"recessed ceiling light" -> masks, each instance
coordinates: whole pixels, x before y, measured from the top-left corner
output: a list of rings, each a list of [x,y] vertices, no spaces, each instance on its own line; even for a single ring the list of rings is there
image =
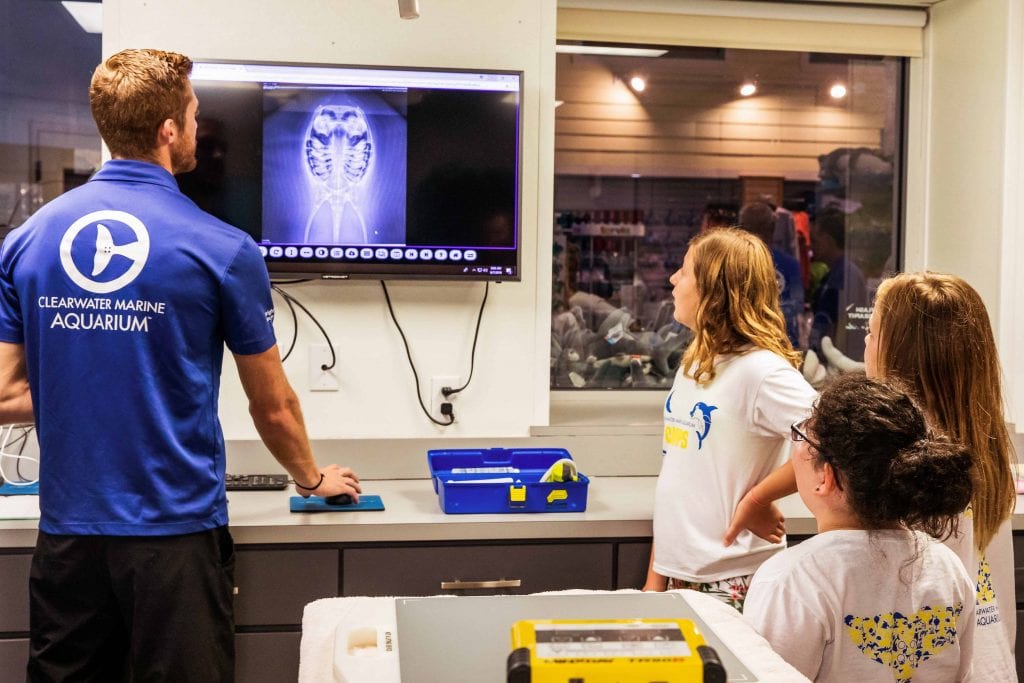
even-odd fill
[[[62,4],[80,26],[84,30],[89,33],[102,33],[102,3],[98,2],[68,1],[63,1]]]
[[[639,76],[633,76],[629,82],[630,86],[634,91],[638,92],[642,92],[645,90],[646,84],[645,80]]]
[[[831,86],[829,91],[830,95],[833,99],[840,99],[844,98],[847,94],[847,90],[846,86],[840,83],[836,83]]]
[[[752,82],[745,82],[740,86],[739,92],[741,96],[748,97],[754,95],[757,91],[757,86]]]
[[[641,57],[659,57],[667,53],[667,49],[640,48],[616,46],[582,45],[556,44],[556,53],[573,54],[605,55],[610,56]]]

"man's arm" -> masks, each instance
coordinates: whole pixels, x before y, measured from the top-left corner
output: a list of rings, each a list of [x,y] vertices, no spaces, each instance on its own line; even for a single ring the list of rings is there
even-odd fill
[[[33,422],[34,418],[23,345],[4,342],[0,342],[0,424]]]
[[[360,491],[358,476],[351,470],[334,464],[323,468],[318,468],[308,439],[298,398],[284,374],[277,345],[262,353],[250,355],[234,355],[243,388],[249,401],[249,411],[260,437],[271,453],[297,483],[296,491],[306,497],[312,494],[327,496],[345,493],[351,495],[356,502]]]

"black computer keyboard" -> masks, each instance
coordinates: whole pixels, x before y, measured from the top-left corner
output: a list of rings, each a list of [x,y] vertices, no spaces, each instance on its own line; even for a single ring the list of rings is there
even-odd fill
[[[287,488],[288,484],[288,476],[285,474],[225,474],[225,484],[227,490],[279,490]]]

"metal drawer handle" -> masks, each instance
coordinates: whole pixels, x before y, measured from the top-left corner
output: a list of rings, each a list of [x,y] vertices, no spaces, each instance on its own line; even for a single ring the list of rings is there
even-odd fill
[[[502,588],[517,588],[521,587],[522,581],[519,579],[501,579],[497,580],[471,581],[453,580],[455,581],[442,581],[440,585],[442,590],[458,590],[479,589]]]

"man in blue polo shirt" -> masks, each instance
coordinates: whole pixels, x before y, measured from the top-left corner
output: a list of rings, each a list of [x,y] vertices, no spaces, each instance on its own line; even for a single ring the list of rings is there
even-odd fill
[[[182,55],[151,50],[124,50],[97,67],[89,91],[96,124],[113,157],[87,184],[52,201],[6,239],[0,252],[0,423],[35,420],[40,444],[40,529],[30,577],[31,625],[30,680],[116,680],[233,681],[232,546],[224,485],[225,453],[218,417],[219,384],[224,345],[233,353],[257,431],[303,495],[359,494],[358,478],[351,470],[334,465],[320,469],[313,458],[296,396],[283,372],[272,326],[273,314],[268,275],[255,243],[245,233],[206,214],[180,193],[172,175],[194,168],[197,100],[190,85],[191,61]]]

